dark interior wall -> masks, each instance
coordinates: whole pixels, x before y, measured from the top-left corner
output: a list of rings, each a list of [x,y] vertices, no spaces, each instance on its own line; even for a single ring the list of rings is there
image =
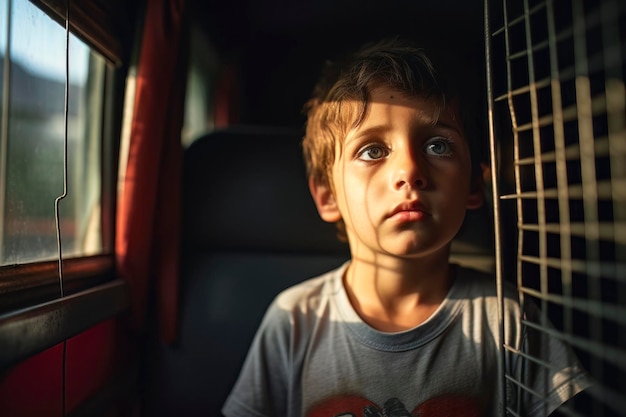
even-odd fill
[[[239,61],[241,71],[241,122],[251,124],[302,126],[304,119],[301,111],[326,60],[340,57],[365,43],[388,37],[399,36],[414,40],[430,51],[455,60],[457,66],[467,69],[480,85],[484,78],[482,0],[455,1],[451,0],[410,1],[406,0],[360,1],[351,0],[337,1],[237,0],[230,2],[192,0],[192,17],[198,20],[224,61]]]

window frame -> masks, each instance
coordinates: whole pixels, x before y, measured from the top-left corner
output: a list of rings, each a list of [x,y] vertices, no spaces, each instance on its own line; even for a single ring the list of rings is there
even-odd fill
[[[0,267],[0,343],[3,347],[0,353],[0,370],[21,361],[128,309],[130,305],[127,283],[116,277],[114,252],[118,165],[124,108],[124,96],[129,65],[140,40],[135,36],[141,25],[137,18],[143,10],[142,1],[111,1],[94,0],[70,3],[70,32],[103,56],[107,62],[104,81],[101,166],[101,214],[103,246],[107,252],[98,255],[67,258],[62,259],[64,298],[60,297],[59,260],[35,262]],[[66,0],[29,0],[60,24],[65,27]]]

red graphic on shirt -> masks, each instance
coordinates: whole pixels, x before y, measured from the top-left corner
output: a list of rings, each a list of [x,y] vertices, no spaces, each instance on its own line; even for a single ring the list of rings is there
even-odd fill
[[[308,413],[306,417],[453,417],[480,417],[482,413],[479,402],[475,399],[458,395],[445,395],[430,399],[419,405],[411,413],[398,398],[391,398],[381,407],[370,401],[360,396],[345,396],[332,398],[316,406]]]

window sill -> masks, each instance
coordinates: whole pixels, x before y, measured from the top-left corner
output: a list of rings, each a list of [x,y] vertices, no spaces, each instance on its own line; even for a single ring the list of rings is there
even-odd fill
[[[57,344],[77,334],[106,319],[126,311],[130,305],[130,301],[127,284],[120,279],[116,280],[52,301],[4,314],[0,316],[0,371],[16,363]]]

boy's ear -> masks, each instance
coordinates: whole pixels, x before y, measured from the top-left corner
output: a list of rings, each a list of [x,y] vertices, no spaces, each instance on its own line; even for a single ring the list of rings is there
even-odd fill
[[[484,183],[483,176],[479,175],[475,175],[470,185],[470,192],[468,196],[466,208],[468,209],[478,209],[483,205],[484,201]]]
[[[333,193],[329,186],[318,184],[311,176],[309,179],[309,188],[316,205],[319,215],[325,222],[333,223],[337,222],[342,219]]]

